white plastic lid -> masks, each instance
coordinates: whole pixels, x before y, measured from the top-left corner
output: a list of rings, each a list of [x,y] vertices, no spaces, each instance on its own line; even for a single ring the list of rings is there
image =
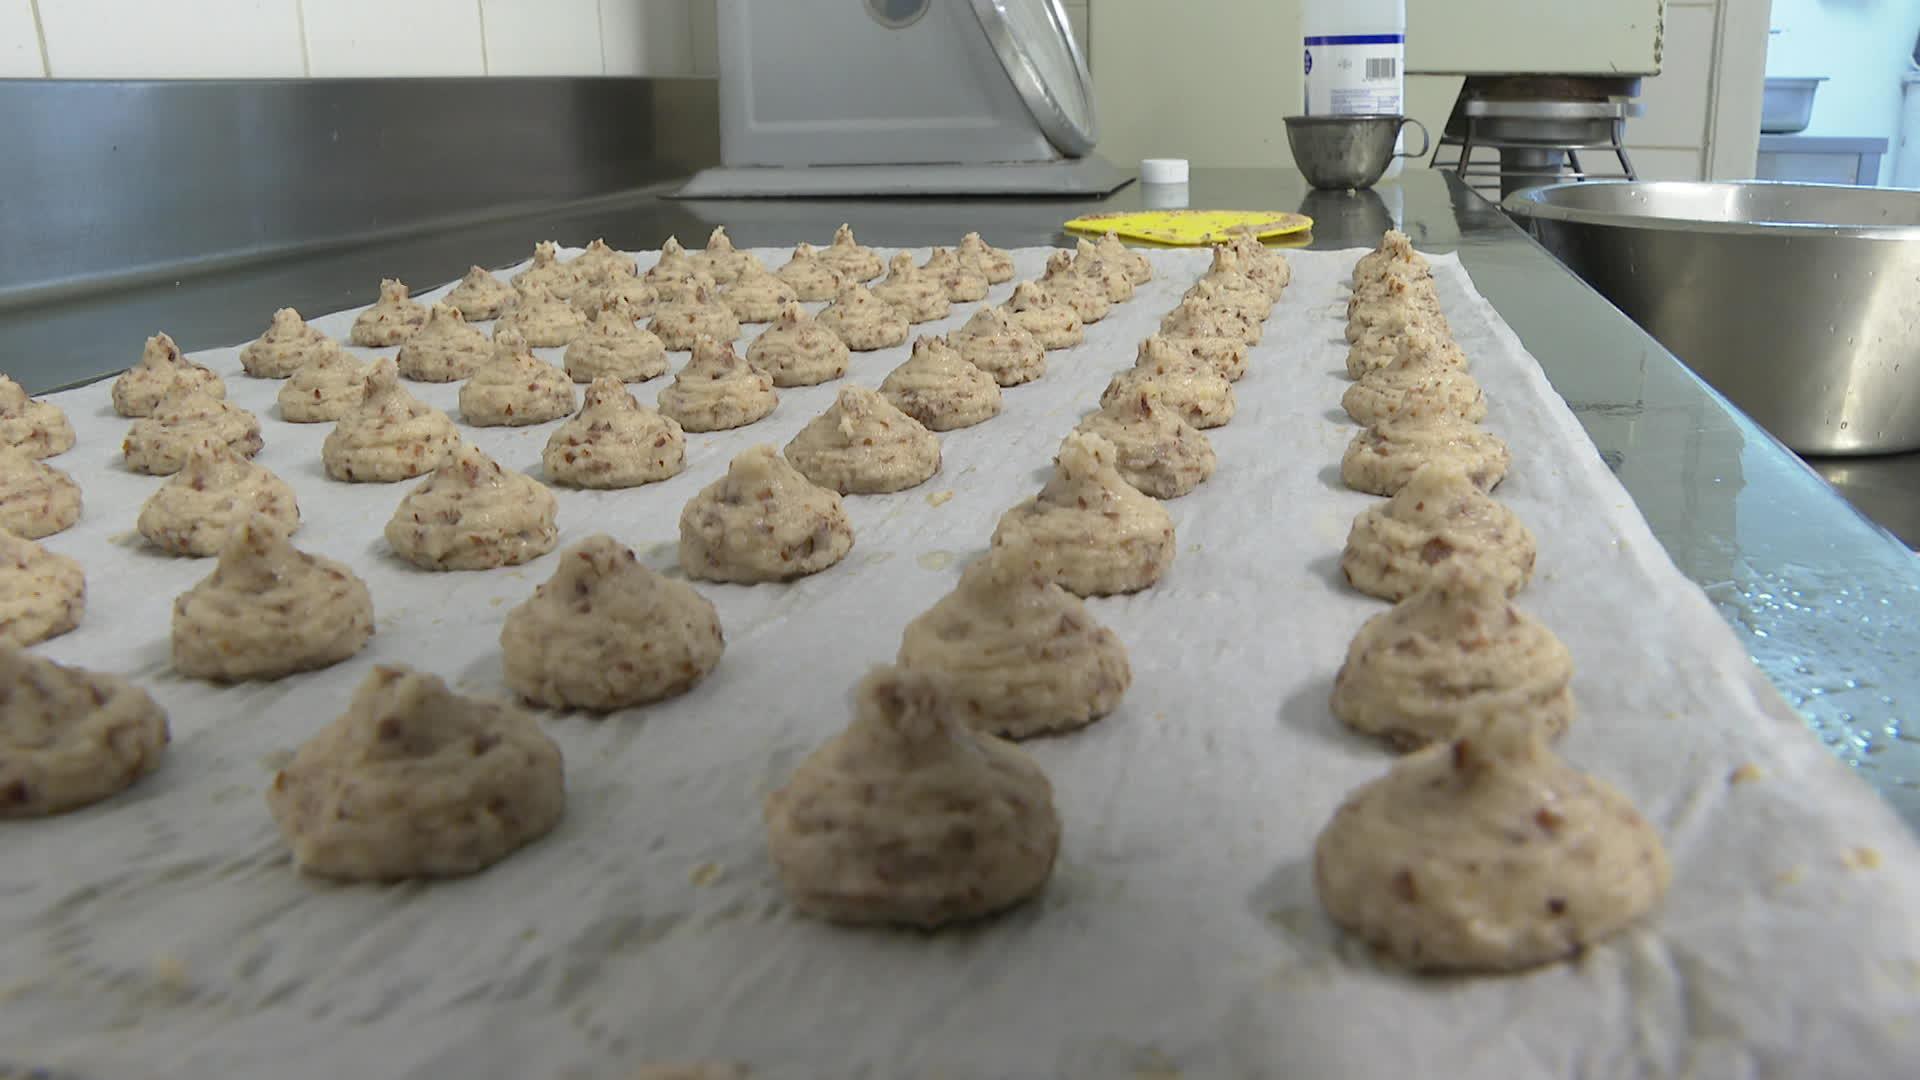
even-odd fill
[[[1183,184],[1189,181],[1189,163],[1187,159],[1173,158],[1148,158],[1140,161],[1140,180],[1146,184]]]

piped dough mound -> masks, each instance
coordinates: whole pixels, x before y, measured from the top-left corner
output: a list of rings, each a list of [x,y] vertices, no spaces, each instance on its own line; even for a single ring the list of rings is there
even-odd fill
[[[1101,395],[1100,407],[1137,398],[1144,393],[1153,395],[1166,407],[1173,410],[1194,427],[1204,429],[1222,426],[1231,421],[1238,406],[1232,386],[1210,361],[1154,336],[1144,339],[1137,353],[1135,366],[1115,375]]]
[[[571,377],[565,371],[536,357],[524,339],[514,333],[502,331],[496,335],[491,355],[458,390],[458,402],[463,419],[473,426],[522,426],[543,423],[572,415],[577,405]]]
[[[1457,464],[1439,463],[1422,466],[1388,502],[1371,507],[1355,517],[1340,563],[1347,579],[1359,592],[1397,602],[1457,571],[1492,581],[1508,596],[1516,595],[1529,581],[1536,561],[1536,541],[1531,533],[1513,512],[1483,492]]]
[[[991,915],[1029,899],[1044,888],[1059,849],[1060,823],[1047,777],[1028,755],[1008,742],[969,730],[963,710],[936,675],[881,666],[868,675],[855,691],[855,717],[846,730],[804,760],[784,786],[767,797],[764,810],[770,855],[787,894],[799,912],[835,923],[900,924],[926,929]]]
[[[1220,268],[1216,257],[1216,264],[1183,294],[1183,299],[1193,299],[1255,323],[1262,323],[1270,315],[1274,302],[1260,285],[1236,270]]]
[[[614,249],[602,238],[596,238],[589,242],[581,254],[574,259],[569,264],[582,280],[592,285],[624,279],[636,279],[639,273],[637,260],[633,256]]]
[[[777,388],[814,385],[845,376],[850,360],[850,349],[834,331],[819,323],[798,303],[789,303],[780,313],[777,321],[754,340],[746,355],[747,364],[769,376]]]
[[[710,234],[703,251],[689,258],[719,285],[730,285],[757,270],[764,275],[766,268],[752,253],[738,250],[734,245],[724,226],[716,226]]]
[[[1249,345],[1258,344],[1263,333],[1261,320],[1220,301],[1210,286],[1198,281],[1175,308],[1162,317],[1159,327],[1160,334],[1178,338],[1210,338],[1223,337],[1243,341]]]
[[[351,327],[350,343],[364,347],[388,347],[402,344],[427,320],[427,307],[411,299],[408,287],[397,279],[382,279],[377,301],[358,315]]]
[[[1046,287],[1036,282],[1029,281],[1018,284],[1004,307],[1013,320],[1050,351],[1075,346],[1084,341],[1084,327],[1082,321],[1071,305],[1058,301]]]
[[[561,751],[532,718],[510,705],[456,695],[436,676],[385,665],[376,667],[358,689],[347,711],[305,742],[269,786],[267,803],[300,872],[347,881],[385,881],[465,875],[484,869],[550,832],[564,815],[565,793]]]
[[[512,283],[515,290],[523,298],[534,292],[540,292],[565,301],[588,286],[587,276],[576,262],[562,262],[559,258],[559,245],[553,241],[537,242],[530,265],[514,276]]]
[[[1350,283],[1356,288],[1398,274],[1413,277],[1431,276],[1431,267],[1428,261],[1414,249],[1407,234],[1399,230],[1388,230],[1383,235],[1379,245],[1356,261]]]
[[[1249,348],[1243,339],[1228,336],[1155,333],[1143,340],[1136,357],[1146,357],[1155,362],[1179,362],[1185,360],[1204,362],[1230,383],[1245,376],[1248,366]]]
[[[702,272],[692,279],[663,287],[660,300],[648,327],[669,350],[691,350],[700,337],[708,337],[718,342],[730,343],[740,336],[740,323],[730,308],[719,299],[717,288]]]
[[[245,374],[258,378],[278,379],[289,377],[307,363],[325,354],[339,352],[341,346],[323,332],[308,324],[295,308],[281,308],[274,312],[269,326],[263,334],[241,350],[240,358]]]
[[[612,489],[633,487],[670,478],[685,469],[685,439],[682,427],[673,419],[640,404],[616,378],[602,376],[588,387],[581,412],[554,431],[543,452],[543,467],[549,481],[577,488]]]
[[[854,546],[852,528],[838,494],[807,479],[768,444],[747,449],[732,460],[726,475],[705,488],[685,505],[680,519],[679,562],[684,572],[697,579],[745,584],[784,581],[815,573],[839,562]]]
[[[943,675],[949,700],[973,730],[1017,739],[1078,729],[1112,712],[1132,683],[1126,648],[1111,631],[1098,623],[1080,599],[1053,582],[1024,547],[997,547],[967,567],[955,589],[905,627],[896,661],[901,668]]]
[[[798,300],[811,302],[832,301],[844,285],[852,283],[832,266],[820,258],[818,249],[809,244],[802,242],[795,247],[789,261],[774,273],[776,277],[793,289]]]
[[[1270,298],[1278,302],[1291,282],[1292,272],[1290,264],[1282,251],[1266,245],[1255,236],[1245,231],[1234,231],[1224,246],[1236,256],[1239,270],[1264,288]]]
[[[1552,739],[1564,732],[1576,711],[1571,691],[1572,659],[1555,634],[1510,604],[1502,581],[1456,568],[1386,611],[1369,619],[1354,638],[1334,683],[1332,706],[1335,715],[1354,729],[1381,737],[1403,751],[1467,734],[1476,716],[1489,711],[1514,712]]]
[[[199,444],[190,450],[183,468],[161,485],[143,504],[136,524],[141,535],[155,547],[173,554],[194,557],[210,557],[220,553],[235,527],[257,517],[270,521],[288,535],[299,528],[300,513],[293,489],[268,469],[236,453],[225,443],[216,441]]]
[[[1321,833],[1315,847],[1315,887],[1332,920],[1397,963],[1416,970],[1505,973],[1572,957],[1640,919],[1658,904],[1670,881],[1670,864],[1656,832],[1620,791],[1569,766],[1546,746],[1535,725],[1492,718],[1472,734],[1403,758],[1386,776],[1351,793]]]
[[[868,388],[850,386],[841,388],[833,405],[807,424],[785,447],[785,457],[804,475],[817,484],[845,494],[890,493],[914,487],[932,477],[940,468],[941,452],[938,438],[918,421],[896,408],[884,396]]]
[[[457,381],[470,377],[492,352],[487,336],[475,327],[468,325],[458,309],[443,303],[434,303],[426,323],[400,347],[395,357],[396,366],[401,377],[418,381],[440,383]]]
[[[565,347],[586,330],[586,316],[548,288],[536,284],[518,288],[516,301],[495,321],[492,338],[497,345],[505,337],[517,337],[532,347]]]
[[[1225,244],[1214,246],[1209,268],[1200,280],[1211,284],[1216,292],[1234,297],[1229,302],[1242,306],[1247,312],[1261,319],[1267,318],[1279,296],[1279,290],[1272,289],[1270,282],[1259,281],[1250,273],[1255,263],[1242,255],[1239,249]]]
[[[1048,258],[1044,272],[1039,282],[1056,302],[1071,308],[1083,324],[1091,324],[1102,320],[1110,313],[1111,305],[1104,285],[1077,273],[1071,253],[1056,250]]]
[[[263,447],[258,419],[245,409],[196,389],[180,388],[157,404],[148,416],[134,421],[122,445],[128,468],[149,475],[170,475],[183,467],[190,449],[205,441],[225,442],[240,456],[251,457]]]
[[[756,260],[744,268],[722,292],[721,299],[741,323],[767,323],[777,318],[787,305],[798,300],[798,295],[793,288],[769,272]]]
[[[620,276],[583,290],[572,299],[572,305],[590,318],[596,313],[624,305],[635,320],[650,317],[657,307],[660,299],[659,289],[638,277]]]
[[[638,326],[635,313],[622,301],[600,310],[591,318],[587,330],[567,346],[563,357],[566,373],[575,382],[591,382],[603,377],[611,377],[621,382],[643,382],[665,374],[669,366],[664,343],[650,331]]]
[[[970,232],[964,235],[955,253],[961,262],[977,269],[994,285],[1013,280],[1015,270],[1011,253],[987,244],[978,232]]]
[[[851,283],[864,283],[880,276],[884,266],[879,255],[871,249],[858,243],[850,225],[843,223],[836,231],[830,245],[817,251],[817,257]]]
[[[459,311],[467,321],[484,321],[498,318],[516,299],[514,289],[483,267],[473,265],[442,301]]]
[[[1077,241],[1071,264],[1074,273],[1099,287],[1110,304],[1124,303],[1134,296],[1135,288],[1128,268],[1109,258],[1090,240],[1082,238]]]
[[[343,350],[319,356],[302,366],[280,387],[276,398],[282,420],[293,423],[336,422],[355,408],[364,398],[372,364],[361,362]]]
[[[443,413],[415,399],[399,383],[396,367],[389,358],[376,361],[367,375],[361,402],[341,417],[323,443],[322,460],[329,477],[340,481],[390,483],[430,473],[440,465],[460,442],[454,423]]]
[[[713,605],[687,584],[666,578],[641,564],[631,549],[602,533],[564,551],[553,576],[507,616],[500,635],[506,684],[529,703],[547,708],[610,711],[672,698],[693,689],[718,664],[725,646],[721,625]]]
[[[257,516],[236,526],[221,552],[214,572],[176,599],[172,617],[172,661],[182,675],[222,682],[278,679],[293,673],[326,668],[358,654],[373,633],[374,606],[366,584],[344,564],[295,549],[279,522]]]
[[[872,351],[899,345],[905,342],[909,333],[909,319],[895,307],[881,300],[865,287],[857,283],[844,286],[831,304],[818,315],[817,321],[837,335],[853,351]]]
[[[1125,270],[1131,282],[1136,286],[1147,283],[1153,276],[1150,260],[1142,253],[1129,248],[1123,243],[1115,232],[1108,231],[1095,241],[1096,250],[1103,256]]]
[[[753,423],[771,414],[779,402],[772,378],[751,366],[736,353],[730,343],[703,336],[694,339],[690,361],[676,374],[672,383],[657,392],[659,410],[677,421],[685,431],[704,432],[733,429]]]
[[[954,303],[984,300],[989,291],[990,283],[985,273],[976,265],[962,261],[952,248],[933,247],[921,269],[925,274],[940,284],[949,302]]]
[[[1173,522],[1161,504],[1129,484],[1117,471],[1115,446],[1102,437],[1077,431],[1066,436],[1057,455],[1055,472],[1038,494],[1003,513],[992,537],[993,547],[1025,548],[1042,571],[1069,591],[1081,596],[1133,593],[1155,584],[1172,563],[1176,552]]]
[[[405,497],[385,528],[385,537],[396,554],[417,566],[436,571],[484,570],[524,563],[552,551],[557,541],[557,502],[551,491],[528,476],[506,469],[471,444],[462,444],[426,479]]]
[[[1358,381],[1370,373],[1403,361],[1406,366],[1427,369],[1451,368],[1464,372],[1469,365],[1465,353],[1442,326],[1423,319],[1396,320],[1381,328],[1380,336],[1367,338],[1349,347],[1346,363],[1348,377]]]
[[[890,372],[881,382],[880,391],[894,406],[932,431],[947,431],[982,423],[1000,413],[1003,396],[993,376],[966,361],[943,337],[924,336],[915,340],[909,359]]]
[[[86,590],[83,570],[76,560],[46,550],[43,546],[0,526],[0,647],[21,648],[74,630],[84,612]]]
[[[13,448],[0,446],[0,527],[26,539],[39,539],[70,528],[80,517],[82,506],[81,492],[77,483],[65,472],[47,465]]]
[[[1105,438],[1116,448],[1116,469],[1131,485],[1156,498],[1168,499],[1186,495],[1212,476],[1218,460],[1207,436],[1184,420],[1178,410],[1168,408],[1149,384],[1130,396],[1117,397],[1083,419],[1075,430]]]
[[[662,245],[657,262],[642,274],[642,280],[658,289],[665,291],[668,287],[680,284],[702,281],[717,285],[699,262],[687,253],[676,237],[670,236]]]
[[[1431,353],[1413,344],[1412,336],[1426,331],[1411,331],[1409,339],[1392,364],[1367,372],[1344,392],[1341,403],[1348,415],[1363,426],[1394,419],[1441,416],[1477,424],[1487,413],[1486,399],[1477,381],[1462,368],[1428,360]]]
[[[226,390],[223,381],[210,369],[186,358],[167,334],[159,333],[147,339],[139,362],[118,377],[112,387],[112,399],[116,412],[123,417],[136,418],[148,416],[160,401],[179,388],[197,388],[216,398],[225,398]]]
[[[1001,387],[1020,385],[1042,377],[1046,371],[1045,349],[1036,338],[1000,307],[982,307],[959,328],[949,334],[948,339],[964,360],[985,372]]]
[[[1490,491],[1503,479],[1511,463],[1511,453],[1502,440],[1474,424],[1447,416],[1420,416],[1383,420],[1354,435],[1341,461],[1341,481],[1354,490],[1388,497],[1398,492],[1422,465],[1449,464],[1466,474],[1481,490]]]
[[[1350,301],[1345,338],[1352,345],[1390,334],[1395,325],[1426,325],[1445,330],[1447,324],[1430,282],[1422,286],[1397,277],[1387,279],[1370,293],[1357,293]]]
[[[949,316],[951,308],[944,285],[938,278],[918,268],[909,252],[901,252],[892,257],[886,278],[871,287],[872,294],[898,311],[912,324],[934,321]]]
[[[0,820],[50,816],[104,800],[122,791],[157,767],[170,738],[166,714],[146,692],[120,677],[64,666],[0,643]]]
[[[0,373],[0,446],[10,447],[32,458],[41,459],[64,453],[75,444],[75,432],[63,410],[54,403],[31,399],[22,387],[8,376]]]

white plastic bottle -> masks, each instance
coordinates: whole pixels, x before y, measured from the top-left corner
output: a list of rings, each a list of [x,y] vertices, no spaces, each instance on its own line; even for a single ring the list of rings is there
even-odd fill
[[[1402,114],[1405,110],[1405,0],[1304,0],[1302,13],[1305,75],[1305,115],[1369,114]],[[1402,173],[1403,159],[1395,156],[1387,171],[1388,178]],[[1404,149],[1403,141],[1396,141],[1396,150]]]

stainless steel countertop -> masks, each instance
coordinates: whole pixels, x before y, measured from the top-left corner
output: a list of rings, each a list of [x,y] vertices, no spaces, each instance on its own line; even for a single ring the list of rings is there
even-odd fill
[[[1371,246],[1396,219],[1428,251],[1457,251],[1478,286],[1536,356],[1683,572],[1704,588],[1772,681],[1825,741],[1920,829],[1920,717],[1909,714],[1920,700],[1920,558],[1848,504],[1818,474],[1746,419],[1450,173],[1418,170],[1359,195],[1313,192],[1291,171],[1203,170],[1193,174],[1189,205],[1302,211],[1316,218],[1313,247]],[[885,245],[948,243],[972,228],[1007,246],[1066,242],[1058,223],[1083,211],[1138,209],[1149,192],[1135,184],[1103,200],[832,200],[672,201],[657,187],[581,202],[515,210],[371,243],[291,254],[157,286],[0,312],[0,367],[37,391],[99,377],[132,363],[146,334],[164,328],[189,349],[244,341],[258,334],[273,309],[288,304],[316,313],[371,301],[383,275],[428,285],[456,278],[471,262],[501,267],[524,258],[538,238],[580,244],[601,235],[620,248],[653,248],[671,233],[696,247],[714,224],[725,223],[740,246],[824,242],[841,220],[853,223],[863,241]],[[1920,464],[1909,458],[1862,466],[1909,505],[1920,486]]]

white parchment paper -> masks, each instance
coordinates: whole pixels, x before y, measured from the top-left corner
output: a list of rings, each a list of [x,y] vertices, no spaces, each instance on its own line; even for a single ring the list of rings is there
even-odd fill
[[[37,649],[48,657],[132,675],[170,709],[175,741],[161,770],[121,797],[72,816],[0,826],[0,1068],[44,1065],[98,1078],[620,1076],[649,1060],[734,1059],[775,1077],[1909,1076],[1920,1059],[1920,865],[1913,840],[1876,796],[1833,759],[1769,688],[1702,594],[1675,569],[1533,361],[1451,257],[1434,259],[1445,306],[1516,463],[1498,493],[1539,536],[1539,575],[1518,602],[1561,634],[1575,656],[1580,716],[1561,751],[1628,792],[1665,834],[1676,864],[1672,895],[1652,922],[1569,964],[1513,978],[1421,980],[1381,967],[1336,934],[1314,901],[1309,860],[1313,837],[1346,792],[1388,767],[1387,752],[1342,730],[1326,707],[1332,676],[1356,627],[1383,606],[1344,587],[1336,562],[1350,519],[1373,500],[1340,487],[1343,284],[1357,253],[1294,253],[1295,282],[1267,325],[1230,426],[1211,432],[1221,467],[1199,491],[1171,503],[1180,553],[1166,580],[1145,594],[1091,604],[1129,646],[1137,680],[1119,712],[1080,734],[1028,744],[1053,779],[1065,827],[1063,856],[1043,898],[991,923],[936,935],[829,928],[787,910],[763,852],[759,803],[801,757],[846,723],[848,689],[984,547],[999,513],[1038,487],[1057,444],[1206,262],[1201,252],[1157,252],[1156,278],[1029,386],[1010,389],[1000,418],[943,436],[945,469],[921,489],[848,501],[857,544],[843,565],[789,586],[700,586],[721,611],[729,648],[715,675],[683,700],[606,718],[550,717],[568,764],[569,816],[553,836],[471,880],[386,888],[331,886],[294,875],[265,808],[262,789],[287,753],[338,712],[375,662],[433,670],[474,694],[501,694],[497,627],[556,562],[467,575],[420,572],[388,554],[380,530],[410,485],[344,485],[325,479],[318,452],[328,426],[282,423],[272,405],[280,384],[243,377],[233,348],[199,354],[265,424],[263,462],[295,486],[306,518],[297,544],[349,562],[370,582],[380,615],[370,648],[338,668],[267,685],[212,688],[169,672],[169,605],[213,565],[154,554],[133,531],[140,503],[161,481],[124,470],[106,383],[60,395],[81,443],[56,461],[85,487],[84,520],[46,543],[87,567],[90,608],[80,629]],[[686,473],[642,490],[558,492],[563,546],[605,530],[670,571],[680,506],[749,444],[783,443],[832,400],[831,385],[784,391],[772,417],[739,431],[690,436]],[[537,473],[549,426],[462,431],[505,465]],[[905,348],[855,355],[849,379],[876,386]],[[458,419],[455,386],[409,385]],[[1022,250],[1021,276],[1037,275],[1047,251]],[[344,339],[352,312],[315,320]],[[957,328],[972,304],[923,332]]]

